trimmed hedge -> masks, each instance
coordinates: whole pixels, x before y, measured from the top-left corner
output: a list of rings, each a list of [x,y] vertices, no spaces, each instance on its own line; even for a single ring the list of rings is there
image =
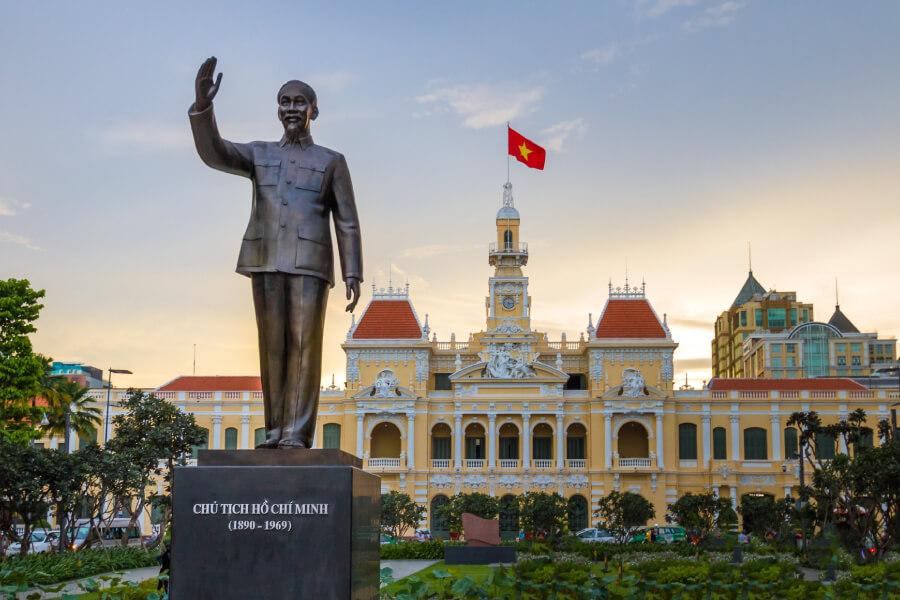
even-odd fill
[[[394,544],[386,544],[380,546],[380,557],[383,560],[398,559],[417,559],[440,560],[444,560],[444,546],[450,546],[465,545],[465,542],[454,542],[429,541],[425,542],[410,542]]]
[[[62,554],[54,553],[5,556],[0,563],[0,584],[5,585],[27,583],[31,585],[39,584],[44,585],[121,570],[157,566],[156,552],[134,547],[115,548],[88,549]]]

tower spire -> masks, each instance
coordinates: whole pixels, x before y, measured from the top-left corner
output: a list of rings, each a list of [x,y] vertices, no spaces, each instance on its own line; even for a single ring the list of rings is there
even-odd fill
[[[838,284],[838,279],[839,278],[835,277],[835,298],[836,308],[839,307],[839,303]]]
[[[749,271],[752,275],[752,246],[750,241],[748,241],[748,263]]]

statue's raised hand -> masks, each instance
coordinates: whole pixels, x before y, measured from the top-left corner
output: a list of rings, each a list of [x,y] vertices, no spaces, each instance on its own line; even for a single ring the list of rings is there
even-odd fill
[[[220,83],[222,79],[222,73],[220,72],[214,83],[213,78],[217,62],[216,57],[209,57],[201,66],[196,77],[195,86],[196,98],[194,106],[195,111],[200,112],[209,107],[218,91]]]

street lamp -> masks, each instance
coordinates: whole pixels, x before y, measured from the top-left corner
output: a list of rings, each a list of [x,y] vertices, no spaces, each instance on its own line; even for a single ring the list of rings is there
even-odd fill
[[[804,477],[805,473],[804,466],[805,460],[803,450],[803,442],[802,437],[799,441],[799,452],[792,455],[790,458],[799,460],[799,481],[800,485],[799,496],[797,503],[798,512],[800,513],[801,529],[801,540],[803,557],[805,560],[807,553],[807,540],[805,526],[805,515],[803,499]]]
[[[109,434],[109,429],[110,419],[109,415],[110,411],[110,399],[112,387],[112,373],[125,374],[132,374],[131,370],[123,369],[117,369],[109,368],[108,386],[106,408],[104,438],[104,445],[108,444]]]

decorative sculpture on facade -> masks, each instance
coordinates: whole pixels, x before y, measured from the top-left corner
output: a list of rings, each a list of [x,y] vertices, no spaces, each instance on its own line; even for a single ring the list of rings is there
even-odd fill
[[[393,398],[397,396],[396,389],[399,383],[393,371],[389,369],[381,370],[376,377],[374,384],[375,397],[380,398]]]
[[[497,347],[495,346],[491,348],[491,356],[487,363],[485,371],[486,376],[491,378],[518,379],[528,378],[536,376],[532,367],[527,364],[521,354],[517,356],[513,356],[513,352],[517,350],[517,345],[512,343],[506,343]]]
[[[627,397],[638,397],[644,395],[645,383],[644,379],[639,370],[632,368],[627,368],[623,371],[623,375],[621,395]]]

